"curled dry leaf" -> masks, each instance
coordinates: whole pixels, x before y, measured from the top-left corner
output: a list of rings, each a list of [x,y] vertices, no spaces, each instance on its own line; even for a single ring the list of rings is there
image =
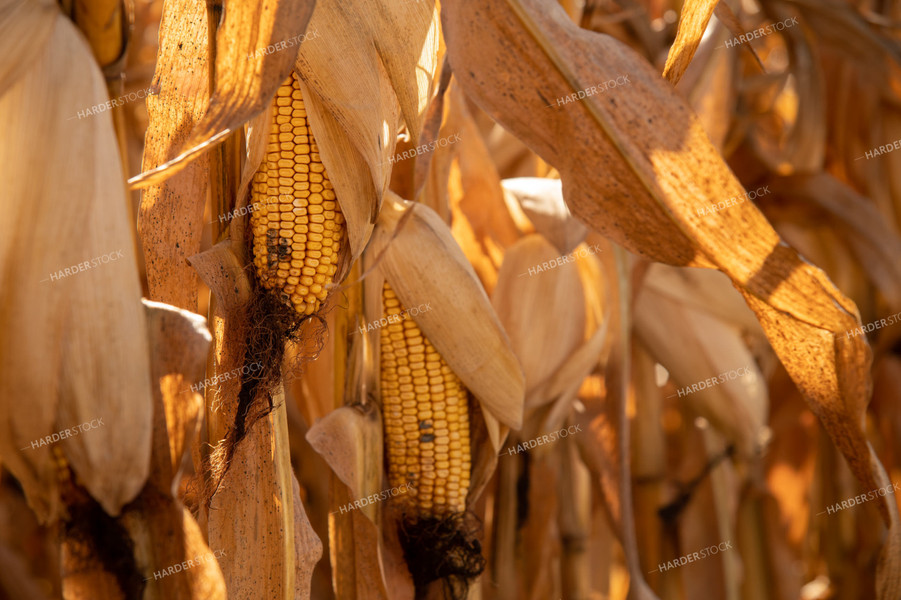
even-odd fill
[[[537,231],[556,247],[561,254],[568,254],[585,239],[588,230],[585,225],[573,217],[563,199],[562,182],[557,179],[530,177],[521,177],[502,180],[503,189],[512,194]]]
[[[444,222],[430,209],[423,205],[407,202],[389,192],[371,241],[369,251],[404,306],[412,307],[427,304],[430,308],[412,317],[452,369],[479,401],[487,413],[511,428],[518,429],[522,424],[524,377],[506,334],[474,272]],[[497,448],[499,440],[493,435],[492,440]]]
[[[724,28],[713,28],[702,43],[676,89],[683,95],[699,118],[706,133],[716,148],[722,152],[727,142],[727,137],[732,131],[738,96],[735,89],[738,79],[738,55],[733,52],[723,52],[721,46],[732,34]],[[754,49],[748,44],[744,44],[742,48]],[[717,7],[726,7],[724,3],[720,2]],[[727,155],[731,148],[726,150]]]
[[[774,172],[785,175],[818,171],[823,168],[826,140],[826,109],[825,76],[813,35],[801,25],[787,26],[781,33],[762,37],[759,43],[766,48],[766,53],[773,59],[764,58],[764,65],[776,64],[780,52],[790,52],[793,57],[788,70],[780,76],[768,78],[767,84],[762,86],[745,100],[758,116],[749,133],[750,140],[757,152],[757,156]],[[797,19],[797,11],[775,3],[771,6],[774,21],[781,22]]]
[[[569,412],[570,404],[583,380],[597,365],[605,338],[606,322],[601,315],[600,296],[594,292],[603,279],[598,265],[585,264],[597,261],[584,246],[578,247],[576,256],[566,263],[558,264],[559,251],[540,235],[534,234],[525,237],[507,251],[492,298],[492,302],[526,374],[526,410],[531,411],[554,400],[566,405],[560,407],[559,416],[550,423],[544,422],[534,431],[539,422],[533,419],[533,426],[522,434],[526,440],[533,434],[554,430]]]
[[[207,354],[212,339],[207,329],[206,319],[196,314],[166,304],[143,300],[150,344],[154,398],[154,416],[152,466],[149,481],[161,491],[176,495],[184,455],[191,438],[199,426],[202,397],[190,387],[204,379]]]
[[[329,519],[330,545],[335,567],[334,579],[338,593],[366,600],[382,600],[388,598],[383,577],[380,572],[378,516],[383,503],[370,503],[360,508],[353,507],[353,502],[380,492],[385,488],[382,455],[383,446],[380,413],[372,404],[365,407],[360,405],[346,406],[336,409],[314,424],[305,437],[317,453],[325,459],[338,479],[332,483],[332,499]]]
[[[784,243],[756,207],[747,200],[716,212],[706,208],[728,199],[745,199],[745,191],[718,153],[687,106],[641,57],[615,39],[586,32],[573,25],[560,8],[539,0],[462,0],[441,6],[449,59],[465,92],[493,118],[524,140],[532,149],[560,171],[566,201],[577,217],[631,251],[671,265],[716,267],[731,277],[760,321],[771,344],[866,490],[876,489],[888,481],[884,469],[872,453],[862,424],[868,398],[870,353],[864,338],[845,339],[844,332],[860,326],[856,307],[823,274]],[[884,547],[878,576],[881,600],[901,594],[901,579],[889,574],[901,571],[901,552]],[[556,100],[623,75],[630,82],[560,106]],[[884,499],[879,506],[892,540],[898,539],[898,507]]]
[[[133,189],[156,185],[187,167],[193,161],[223,141],[230,134],[270,105],[278,88],[291,73],[298,44],[304,43],[303,36],[315,5],[315,0],[273,0],[262,5],[250,3],[229,4],[219,25],[215,41],[216,55],[214,88],[205,114],[178,148],[168,148],[181,153],[162,164],[151,166],[145,163],[145,172],[129,180]],[[166,9],[176,10],[181,28],[187,21],[197,27],[206,22],[203,4],[185,5],[177,0],[178,4],[167,4]],[[190,45],[206,49],[206,43],[200,34],[190,40]],[[180,8],[185,8],[187,13],[196,15],[193,19],[186,19]],[[196,85],[207,87],[207,79],[197,79]],[[269,49],[276,45],[282,46],[277,52]]]
[[[697,414],[706,418],[730,440],[734,442],[743,456],[752,457],[759,453],[765,440],[768,405],[768,398],[763,376],[745,345],[739,331],[706,312],[683,304],[646,286],[639,295],[635,310],[635,326],[637,333],[653,357],[668,370],[677,388],[678,402],[684,402]],[[711,386],[705,382],[705,389],[696,392],[689,389],[691,385],[717,378],[722,373],[724,379]],[[742,369],[748,369],[741,377],[736,374]],[[736,379],[727,379],[734,370]]]
[[[5,143],[0,146],[0,176],[5,186],[0,201],[0,283],[5,295],[0,312],[0,424],[0,449],[5,465],[17,477],[40,520],[47,521],[57,518],[58,490],[51,448],[37,441],[63,430],[103,418],[103,425],[57,442],[83,485],[111,515],[136,496],[147,478],[150,458],[152,408],[150,366],[133,241],[130,231],[122,168],[109,113],[79,120],[77,113],[108,99],[105,84],[82,37],[57,9],[36,11],[6,0],[3,7],[13,36],[21,45],[31,46],[31,24],[38,33],[50,30],[39,50],[17,54],[30,60],[25,69],[5,73],[7,86],[0,98],[0,123]],[[68,91],[63,96],[53,91],[60,86]]]

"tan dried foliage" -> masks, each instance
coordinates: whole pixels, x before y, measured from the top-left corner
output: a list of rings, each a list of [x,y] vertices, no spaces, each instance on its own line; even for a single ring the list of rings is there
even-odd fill
[[[59,508],[56,468],[46,445],[32,449],[31,442],[95,419],[105,418],[104,425],[63,441],[60,447],[87,490],[113,515],[137,495],[148,475],[152,410],[149,357],[133,238],[128,223],[125,188],[112,123],[107,114],[78,119],[78,112],[107,100],[106,87],[87,46],[70,22],[57,11],[7,0],[1,9],[8,14],[15,39],[23,40],[22,26],[34,25],[43,45],[26,52],[16,51],[28,68],[5,70],[0,112],[4,141],[0,146],[0,176],[5,183],[0,203],[0,282],[6,294],[0,312],[0,399],[0,452],[8,469],[18,478],[41,521],[55,521]],[[53,92],[58,85],[68,90],[64,95]]]

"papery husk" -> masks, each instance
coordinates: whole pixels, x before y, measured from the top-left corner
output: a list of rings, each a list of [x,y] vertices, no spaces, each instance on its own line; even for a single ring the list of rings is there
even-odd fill
[[[325,165],[346,218],[352,255],[355,260],[362,253],[388,186],[395,154],[395,141],[404,122],[414,141],[418,139],[440,61],[437,8],[432,1],[399,3],[382,0],[358,4],[351,10],[340,0],[320,0],[308,28],[322,38],[301,46],[294,68],[301,79],[305,101],[309,101],[308,115]]]
[[[428,303],[429,309],[411,316],[455,373],[480,402],[486,413],[511,428],[518,429],[522,423],[524,380],[522,371],[503,329],[472,269],[447,227],[433,211],[424,205],[407,202],[389,193],[375,229],[369,249],[370,255],[405,307],[415,307]],[[367,305],[367,315],[382,315],[380,299],[377,306]],[[495,449],[499,448],[500,432],[489,429]]]
[[[585,339],[585,302],[578,270],[573,263],[542,269],[541,265],[558,259],[558,250],[537,233],[523,238],[507,250],[499,275],[498,283],[492,295],[492,304],[508,336],[525,375],[527,396],[539,384],[555,373]]]
[[[106,86],[88,47],[70,21],[55,10],[17,7],[17,2],[6,0],[12,37],[31,41],[32,25],[46,44],[33,51],[13,53],[30,61],[24,70],[5,71],[5,89],[0,97],[0,123],[5,134],[0,149],[0,177],[6,183],[0,204],[4,216],[0,228],[0,286],[6,294],[0,310],[0,399],[0,453],[6,466],[21,483],[31,505],[43,523],[59,516],[58,481],[49,446],[32,448],[30,442],[95,419],[105,419],[103,425],[57,443],[87,489],[109,514],[116,514],[140,492],[149,472],[152,409],[149,355],[133,241],[129,226],[123,174],[111,119],[105,113],[78,119],[78,112],[107,101]],[[60,276],[60,270],[88,262],[88,268]],[[61,85],[68,91],[64,96],[53,92]],[[104,264],[100,257],[113,253]]]
[[[531,177],[520,177],[502,180],[503,188],[512,194],[537,232],[554,245],[561,254],[569,254],[584,240],[588,232],[587,227],[573,217],[563,199],[562,184],[559,179]]]

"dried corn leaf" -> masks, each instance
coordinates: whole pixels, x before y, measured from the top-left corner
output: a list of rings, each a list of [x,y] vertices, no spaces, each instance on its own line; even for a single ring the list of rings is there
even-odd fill
[[[0,202],[4,217],[0,226],[0,286],[6,291],[0,314],[0,399],[0,446],[5,464],[17,476],[39,518],[45,522],[58,516],[56,472],[46,443],[38,447],[38,440],[93,420],[104,419],[103,424],[58,442],[83,484],[108,512],[116,515],[143,487],[149,468],[152,408],[148,349],[133,242],[129,229],[123,176],[113,127],[108,113],[77,119],[78,112],[107,100],[106,86],[86,44],[69,20],[57,12],[41,11],[42,18],[51,20],[51,32],[27,69],[0,97],[0,126],[5,136],[0,148],[0,176],[5,186]],[[8,4],[18,40],[29,38],[32,32],[19,28],[34,22],[27,10],[15,10]],[[64,96],[53,92],[61,85],[68,91]]]
[[[0,97],[27,71],[29,66],[41,55],[47,43],[47,39],[55,26],[58,13],[57,4],[51,0],[3,0],[0,4],[0,12],[5,16],[0,23],[0,56],[4,56],[4,61],[0,62]],[[23,32],[27,32],[29,43],[21,43]]]
[[[733,442],[744,456],[753,456],[759,453],[765,440],[768,405],[767,391],[761,374],[751,354],[744,345],[740,332],[705,312],[684,305],[650,288],[645,288],[639,295],[635,310],[635,328],[651,355],[670,372],[678,388],[676,396],[697,414],[704,417]],[[715,378],[724,373],[724,380],[711,387],[708,382],[702,391],[692,391],[689,386]],[[746,375],[728,381],[729,372],[747,368]]]
[[[308,600],[312,569],[322,554],[322,545],[311,526],[299,498],[296,480],[291,468],[284,397],[279,389],[273,395],[272,401],[275,407],[271,413],[254,424],[236,447],[220,487],[212,498],[209,514],[209,542],[212,550],[230,548],[228,559],[221,562],[229,597],[239,598],[262,597],[278,600]]]
[[[180,155],[153,166],[145,161],[145,172],[129,180],[133,189],[159,184],[188,166],[193,161],[223,141],[229,134],[270,106],[278,88],[292,71],[297,45],[304,43],[304,35],[315,5],[315,0],[273,0],[262,5],[249,3],[229,4],[218,28],[215,43],[215,83],[207,109],[201,120],[192,128],[185,141],[176,148],[169,146],[168,158],[176,150]],[[204,5],[195,3],[193,7],[169,3],[182,28],[186,21],[198,28],[205,24]],[[198,30],[188,43],[192,46],[206,50],[202,35]],[[206,78],[197,78],[195,85],[206,87]],[[186,18],[184,13],[193,14],[193,18]],[[164,68],[170,66],[163,61]]]
[[[895,229],[888,224],[875,206],[848,186],[826,173],[807,176],[803,175],[775,179],[772,190],[776,194],[820,206],[834,218],[839,226],[834,229],[839,235],[846,238],[860,265],[867,273],[894,310],[901,307],[901,239]]]
[[[539,235],[533,234],[525,237],[508,249],[499,273],[498,283],[492,295],[492,304],[501,321],[525,375],[527,397],[533,388],[556,372],[582,342],[585,335],[585,305],[578,271],[572,263],[553,268],[546,268],[550,261],[554,266],[559,255],[556,248]]]
[[[538,232],[554,245],[561,254],[568,254],[585,239],[588,231],[585,225],[573,217],[563,199],[561,180],[556,179],[531,177],[520,177],[503,180],[502,184],[505,190],[512,193],[525,214]]]
[[[205,4],[186,0],[166,0],[160,25],[159,48],[154,80],[159,86],[159,93],[146,99],[149,121],[144,143],[143,168],[149,169],[162,163],[185,142],[206,109],[208,102],[207,22]],[[197,310],[198,278],[186,259],[199,251],[203,229],[203,218],[208,184],[207,159],[203,157],[169,179],[144,190],[138,216],[138,226],[143,248],[150,299],[163,302],[193,311]]]
[[[423,205],[406,202],[389,192],[371,241],[369,250],[404,306],[414,307],[426,304],[429,308],[412,317],[468,389],[478,398],[485,410],[502,423],[518,430],[522,423],[524,381],[521,367],[478,279],[444,222],[430,209]],[[500,440],[492,434],[492,440],[497,448]]]
[[[687,69],[700,43],[715,8],[720,0],[689,0],[683,3],[675,41],[669,51],[664,69],[663,76],[675,86]]]
[[[191,437],[197,433],[203,404],[201,395],[191,391],[189,387],[204,379],[207,350],[212,340],[202,317],[164,304],[144,301],[153,360],[154,396],[155,407],[151,474],[148,485],[124,513],[121,522],[133,540],[138,564],[146,565],[144,576],[148,582],[143,598],[147,600],[188,597],[200,597],[216,600],[225,600],[225,584],[218,563],[213,558],[220,555],[211,551],[191,513],[177,500],[176,495],[184,455]],[[197,566],[173,577],[160,577],[153,574],[189,560],[197,561]]]
[[[379,504],[370,503],[360,508],[353,507],[354,502],[384,490],[382,451],[382,429],[379,411],[370,406],[347,406],[336,409],[314,424],[305,436],[314,449],[329,464],[338,480],[331,485],[332,495],[329,518],[330,548],[334,569],[333,578],[337,593],[347,597],[376,600],[389,598],[379,567],[379,532],[377,527],[379,511],[386,509]]]
[[[418,140],[428,103],[433,94],[435,76],[439,63],[438,4],[431,0],[420,2],[396,2],[389,0],[371,0],[350,6],[340,0],[319,0],[309,28],[323,38],[321,43],[302,46],[297,58],[297,70],[307,86],[325,101],[329,110],[346,130],[370,168],[375,188],[382,193],[386,186],[388,173],[382,165],[392,153],[398,124],[398,107],[414,142]]]
[[[718,212],[706,209],[728,199],[744,200],[745,191],[708,140],[696,118],[646,62],[616,40],[588,33],[572,25],[561,9],[532,0],[458,1],[441,7],[450,63],[466,93],[495,119],[516,134],[560,171],[566,200],[575,215],[628,249],[658,261],[681,266],[715,266],[730,276],[760,320],[775,351],[813,407],[865,490],[876,489],[888,481],[884,470],[872,453],[863,428],[863,415],[869,396],[869,349],[862,338],[844,339],[844,332],[860,326],[856,307],[833,286],[826,276],[782,242],[759,211],[745,200]],[[891,526],[890,539],[881,558],[880,599],[901,593],[901,566],[897,507],[884,501],[879,505],[884,521]],[[625,74],[630,83],[560,106],[556,100]],[[477,45],[466,43],[473,38],[482,41]],[[589,167],[603,163],[604,171]],[[504,86],[489,85],[502,79]]]

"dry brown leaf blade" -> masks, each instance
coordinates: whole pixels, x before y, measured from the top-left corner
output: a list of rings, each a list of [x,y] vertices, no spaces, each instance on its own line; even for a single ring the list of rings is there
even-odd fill
[[[524,213],[539,232],[563,254],[569,253],[584,240],[588,232],[587,227],[572,216],[563,198],[562,187],[560,180],[544,178],[520,177],[502,180],[503,188],[514,196]]]
[[[212,92],[206,112],[177,150],[178,156],[166,156],[166,162],[152,166],[145,163],[145,172],[128,180],[133,190],[159,184],[188,167],[193,161],[223,141],[230,134],[269,106],[278,88],[291,72],[297,52],[297,47],[305,42],[304,35],[315,5],[315,0],[272,0],[263,4],[245,3],[229,4],[217,32],[216,43],[215,88]],[[207,19],[197,14],[204,12],[205,6],[199,3],[185,6],[185,12],[197,15],[188,21],[196,27]],[[202,36],[195,34],[189,44],[202,44]],[[196,78],[196,85],[207,86],[206,79]],[[180,24],[184,22],[184,13],[178,12]],[[166,7],[178,11],[177,4]]]
[[[149,121],[144,143],[143,168],[148,169],[166,161],[171,153],[183,144],[205,112],[209,98],[207,83],[207,22],[205,4],[184,0],[165,0],[160,26],[159,51],[153,80],[159,87],[159,93],[146,99]],[[203,227],[203,217],[208,185],[207,163],[206,158],[186,165],[184,169],[169,179],[144,189],[138,214],[138,228],[142,243],[150,299],[174,305],[189,310],[197,310],[198,280],[185,258],[199,252]]]
[[[679,81],[690,63],[700,43],[715,8],[720,0],[689,0],[683,3],[675,40],[669,51],[664,69],[663,76],[675,86]]]
[[[757,315],[773,347],[867,490],[885,473],[879,465],[872,462],[861,416],[869,397],[869,348],[861,338],[842,341],[845,332],[859,326],[858,310],[822,273],[780,240],[705,135],[695,115],[642,58],[616,40],[583,32],[570,22],[561,8],[534,0],[463,0],[442,5],[442,17],[450,62],[468,96],[561,172],[565,198],[574,214],[626,248],[657,261],[680,266],[713,266],[728,274]],[[630,82],[561,106],[555,100],[626,73]],[[898,506],[881,503],[882,515],[887,524],[895,522]],[[901,569],[901,554],[893,553],[889,561]],[[502,79],[507,83],[502,88],[488,83]],[[466,41],[480,39],[476,48]]]

